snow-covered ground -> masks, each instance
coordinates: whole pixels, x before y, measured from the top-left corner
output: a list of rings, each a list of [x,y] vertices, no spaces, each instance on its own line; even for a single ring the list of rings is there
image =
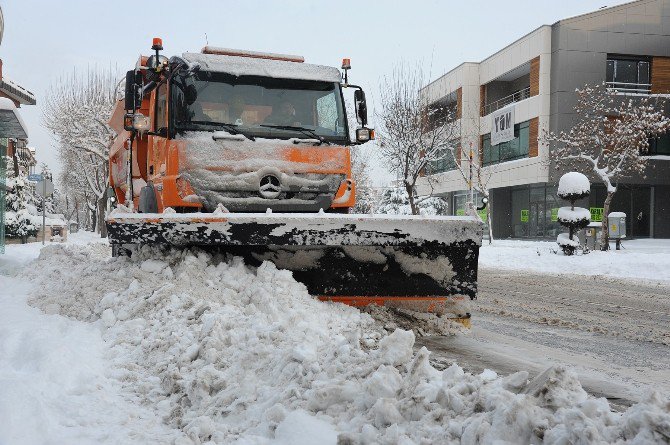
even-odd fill
[[[486,240],[480,250],[480,268],[506,269],[511,271],[523,269],[536,272],[554,274],[572,274],[641,280],[655,282],[670,282],[670,239],[636,239],[623,241],[623,249],[618,251],[614,250],[607,252],[593,251],[585,255],[563,256],[555,242],[510,240],[495,240],[490,246]]]
[[[85,234],[75,234],[67,245],[51,245],[40,251],[41,244],[7,246],[7,255],[0,257],[0,444],[85,443],[242,443],[246,444],[373,443],[543,443],[612,442],[663,443],[670,438],[670,402],[665,394],[650,392],[624,413],[613,412],[606,399],[587,396],[573,371],[556,365],[530,381],[525,370],[503,377],[490,370],[471,375],[455,364],[441,371],[430,365],[428,349],[416,349],[414,333],[400,330],[388,333],[368,315],[343,305],[318,302],[288,273],[268,264],[252,270],[237,260],[214,257],[201,252],[160,252],[147,250],[131,258],[110,258],[109,247]]]

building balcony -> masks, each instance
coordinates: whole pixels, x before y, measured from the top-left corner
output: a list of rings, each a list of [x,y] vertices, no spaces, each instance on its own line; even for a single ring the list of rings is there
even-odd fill
[[[646,95],[651,93],[651,89],[652,85],[648,83],[637,83],[615,82],[605,82],[606,87],[609,91],[613,91],[619,94],[642,94]]]
[[[488,104],[485,105],[483,111],[483,117],[491,113],[507,106],[507,105],[527,99],[531,97],[530,86],[522,89]]]

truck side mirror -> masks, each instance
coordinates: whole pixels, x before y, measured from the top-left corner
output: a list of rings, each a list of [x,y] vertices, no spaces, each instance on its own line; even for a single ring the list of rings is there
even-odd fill
[[[139,85],[137,79],[137,75],[134,70],[129,70],[126,75],[125,90],[125,110],[131,110],[133,111],[138,108],[141,101],[141,99],[138,95],[139,89]]]
[[[367,107],[365,95],[364,91],[358,88],[354,93],[354,101],[357,120],[359,124],[365,127],[367,124]]]

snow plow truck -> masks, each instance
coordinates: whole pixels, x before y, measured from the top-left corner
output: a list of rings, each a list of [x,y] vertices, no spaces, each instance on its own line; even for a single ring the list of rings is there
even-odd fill
[[[366,97],[361,88],[348,82],[349,59],[343,59],[342,72],[336,68],[305,63],[301,56],[252,52],[207,46],[201,50],[168,58],[162,55],[162,40],[154,39],[151,56],[142,56],[126,75],[125,98],[118,102],[110,123],[117,133],[109,158],[110,186],[115,207],[105,220],[114,255],[127,255],[141,245],[195,246],[240,256],[251,266],[268,260],[289,271],[319,299],[361,306],[376,304],[444,315],[469,325],[469,301],[475,298],[479,247],[482,239],[482,222],[477,217],[419,216],[350,214],[355,203],[356,185],[351,172],[350,147],[374,139],[374,130],[368,127]],[[357,127],[350,135],[343,91],[352,91]]]

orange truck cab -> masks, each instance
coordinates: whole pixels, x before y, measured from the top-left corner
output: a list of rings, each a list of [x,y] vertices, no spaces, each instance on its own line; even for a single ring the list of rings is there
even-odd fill
[[[156,39],[152,48],[157,53],[150,57],[142,57],[126,77],[126,99],[118,103],[111,122],[118,134],[110,154],[110,184],[119,203],[142,213],[162,213],[168,207],[178,213],[223,211],[236,212],[316,212],[320,211],[346,213],[355,204],[355,184],[351,176],[349,145],[374,138],[374,131],[367,128],[365,97],[361,89],[345,82],[337,68],[304,63],[303,57],[206,47],[199,53],[188,53],[169,59],[159,55],[163,43]],[[356,114],[361,125],[353,139],[349,133],[342,88],[355,87]],[[343,65],[346,73],[350,66],[346,58]]]

